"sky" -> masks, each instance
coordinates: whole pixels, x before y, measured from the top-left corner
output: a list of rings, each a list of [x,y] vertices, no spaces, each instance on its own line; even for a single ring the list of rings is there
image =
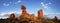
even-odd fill
[[[37,12],[39,11],[37,10],[43,9],[44,15],[45,17],[45,15],[50,18],[54,18],[52,17],[57,16],[59,19],[60,17],[60,0],[0,0],[0,18],[5,18],[9,17],[9,14],[14,13],[15,13],[16,16],[20,16],[21,12],[20,6],[23,5],[26,7],[26,11],[30,14],[35,14],[35,16],[38,16]]]

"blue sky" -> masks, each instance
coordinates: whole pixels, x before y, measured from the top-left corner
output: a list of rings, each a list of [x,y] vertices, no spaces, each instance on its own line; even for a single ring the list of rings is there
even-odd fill
[[[9,16],[4,16],[7,14],[14,13],[18,14],[22,14],[21,13],[20,5],[22,5],[26,6],[27,9],[26,9],[28,13],[32,14],[32,13],[36,14],[34,15],[37,16],[37,13],[39,9],[43,9],[44,15],[48,15],[48,17],[53,18],[54,16],[58,16],[59,19],[60,17],[59,18],[60,14],[60,0],[0,0],[0,18],[4,17],[4,18]]]

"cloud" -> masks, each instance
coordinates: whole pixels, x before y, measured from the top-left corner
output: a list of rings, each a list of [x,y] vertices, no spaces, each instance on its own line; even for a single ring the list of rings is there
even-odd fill
[[[5,19],[9,17],[7,17],[0,17],[0,19]]]
[[[47,13],[50,14],[60,14],[60,12],[58,13]]]
[[[50,2],[48,3],[44,4],[46,5],[49,5],[53,3]]]
[[[18,0],[17,2],[21,2],[22,1]]]
[[[52,14],[56,15],[60,15],[60,11],[58,14],[58,12],[56,13],[45,13],[43,14],[50,15],[54,15]]]
[[[21,14],[21,12],[15,11],[11,11],[13,12],[8,12],[8,14],[14,13],[17,14]]]
[[[45,8],[48,8],[48,6],[42,2],[41,1],[41,5]]]
[[[21,2],[21,0],[18,0],[18,1],[14,3],[17,4]]]
[[[9,6],[11,4],[5,3],[3,3],[3,6]]]
[[[3,16],[7,13],[1,13],[0,15]]]
[[[46,8],[47,9],[50,7],[48,5],[53,3],[50,2],[45,4],[44,2],[41,2],[42,7]]]
[[[8,14],[7,14],[4,12],[0,14],[0,20],[1,18],[3,19],[6,18],[4,19],[8,18]]]
[[[42,1],[41,4],[42,6],[46,6],[45,5]]]
[[[44,13],[48,15],[44,15],[44,17],[49,18],[54,18],[55,16],[59,17],[57,18],[60,19],[60,12],[58,13]]]
[[[50,1],[48,4],[52,4]]]
[[[3,12],[0,14],[0,18],[9,17],[10,14],[14,13],[16,17],[20,16],[21,12],[16,11],[12,11],[10,12]]]

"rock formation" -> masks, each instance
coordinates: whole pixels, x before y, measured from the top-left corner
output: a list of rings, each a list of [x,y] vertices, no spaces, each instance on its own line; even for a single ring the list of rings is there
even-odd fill
[[[13,13],[11,14],[10,14],[9,18],[12,19],[16,18],[15,17],[14,13]]]
[[[43,18],[43,10],[41,9],[39,10],[38,11],[38,18],[41,19]]]
[[[29,15],[26,10],[26,7],[22,5],[21,6],[22,14],[20,14],[27,18],[30,16],[27,15]]]

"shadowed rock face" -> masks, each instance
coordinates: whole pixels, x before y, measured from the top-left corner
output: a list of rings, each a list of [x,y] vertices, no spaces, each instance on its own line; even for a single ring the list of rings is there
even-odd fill
[[[9,19],[14,19],[15,17],[14,13],[13,12],[12,15],[11,13],[9,17],[11,18]]]

